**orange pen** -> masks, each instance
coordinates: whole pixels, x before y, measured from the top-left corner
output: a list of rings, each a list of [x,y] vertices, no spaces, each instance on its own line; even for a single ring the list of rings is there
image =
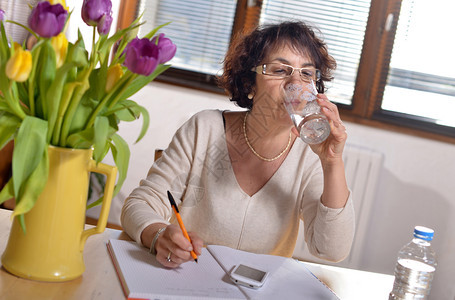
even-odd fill
[[[191,242],[191,240],[186,230],[180,215],[179,212],[179,211],[173,197],[169,191],[167,191],[168,198],[172,207],[177,218],[178,223],[185,237]],[[193,251],[191,251],[191,255],[195,261],[196,263],[197,261],[197,256],[195,252]]]

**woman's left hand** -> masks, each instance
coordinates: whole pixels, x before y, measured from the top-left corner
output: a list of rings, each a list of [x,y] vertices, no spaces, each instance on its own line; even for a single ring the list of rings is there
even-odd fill
[[[317,101],[321,108],[322,113],[328,118],[331,130],[329,137],[323,142],[319,144],[310,145],[311,149],[320,157],[322,163],[328,163],[342,159],[342,155],[344,147],[347,137],[346,128],[341,120],[337,106],[329,101],[325,94],[318,94]]]

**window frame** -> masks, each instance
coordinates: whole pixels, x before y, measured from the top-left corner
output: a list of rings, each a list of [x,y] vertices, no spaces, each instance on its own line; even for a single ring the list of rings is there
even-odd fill
[[[381,104],[389,70],[389,66],[401,5],[401,0],[371,0],[370,12],[366,28],[364,41],[351,105],[337,103],[342,119],[354,123],[449,143],[455,144],[455,128],[436,124],[432,119],[403,113],[381,110]],[[192,71],[177,69],[172,67],[160,76],[156,80],[177,85],[221,94],[226,94],[216,84],[216,76]],[[237,34],[251,30],[259,24],[260,13],[263,0],[238,0],[232,32],[231,39]],[[133,21],[136,15],[141,0],[121,0],[117,29],[125,28]],[[386,30],[386,23],[389,16],[394,16],[388,30]]]

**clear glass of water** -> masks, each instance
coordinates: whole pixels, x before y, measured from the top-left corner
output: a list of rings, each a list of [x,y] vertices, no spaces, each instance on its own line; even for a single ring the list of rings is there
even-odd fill
[[[317,92],[314,81],[306,82],[300,81],[302,82],[290,82],[283,84],[282,88],[284,96],[284,104],[288,113],[290,116],[293,123],[299,132],[302,140],[308,144],[319,144],[326,140],[330,133],[330,126],[327,118],[323,114],[319,105],[316,100],[317,96]]]

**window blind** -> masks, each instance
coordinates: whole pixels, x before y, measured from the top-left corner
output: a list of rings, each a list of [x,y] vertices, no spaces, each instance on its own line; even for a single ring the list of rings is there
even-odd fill
[[[140,13],[144,12],[144,19],[148,21],[140,30],[139,35],[143,35],[152,29],[157,26],[171,21],[171,23],[160,30],[177,45],[177,50],[176,55],[170,62],[174,68],[198,72],[212,75],[219,74],[222,69],[222,61],[229,45],[236,7],[237,1],[233,0],[195,0],[191,1],[183,0],[142,0],[139,9]]]
[[[354,91],[356,76],[362,50],[363,43],[370,7],[370,0],[277,0],[264,0],[262,11],[260,19],[260,24],[281,22],[287,20],[301,20],[309,25],[319,29],[314,32],[327,43],[329,52],[334,57],[337,62],[337,68],[334,74],[334,79],[331,83],[327,84],[328,90],[327,94],[332,101],[349,105],[352,103],[352,98]]]
[[[23,24],[28,24],[28,18],[31,12],[30,6],[35,6],[38,2],[38,0],[22,0],[18,1],[4,0],[0,0],[0,9],[3,9],[5,11],[7,20],[11,20]],[[12,38],[14,42],[22,43],[27,37],[29,33],[23,28],[17,25],[8,22],[4,22],[5,29],[8,36]]]
[[[384,90],[383,100],[381,109],[426,118],[427,122],[454,127],[455,123],[452,112],[455,111],[455,60],[451,59],[455,50],[455,39],[453,35],[449,35],[441,28],[453,28],[455,24],[453,13],[455,9],[455,3],[451,0],[418,1],[412,0],[402,0],[401,7],[390,64],[388,70],[387,83]]]

